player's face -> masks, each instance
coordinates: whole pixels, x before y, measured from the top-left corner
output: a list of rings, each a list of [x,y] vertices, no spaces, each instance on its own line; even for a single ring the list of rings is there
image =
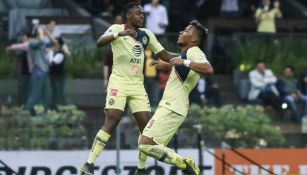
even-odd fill
[[[177,43],[180,46],[185,45],[192,41],[193,37],[194,37],[196,32],[195,30],[196,30],[194,26],[190,25],[186,27],[184,31],[181,31],[178,38]]]
[[[128,19],[132,24],[133,25],[136,27],[142,27],[144,22],[144,11],[142,7],[141,6],[137,6],[130,10],[130,17],[129,15]]]

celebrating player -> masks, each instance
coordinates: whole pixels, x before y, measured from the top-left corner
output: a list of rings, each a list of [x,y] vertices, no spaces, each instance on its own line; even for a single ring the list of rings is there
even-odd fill
[[[213,69],[207,60],[205,55],[199,47],[204,38],[207,34],[207,29],[197,21],[193,20],[180,34],[177,43],[181,48],[182,52],[180,57],[172,58],[168,63],[160,61],[154,61],[150,64],[162,67],[163,65],[168,66],[172,65],[172,71],[166,86],[164,94],[154,115],[145,128],[139,142],[139,150],[144,153],[158,160],[175,166],[181,169],[186,173],[190,175],[198,175],[200,170],[191,157],[184,158],[166,146],[176,131],[185,119],[188,112],[189,104],[189,94],[195,86],[200,78],[200,74],[209,75],[213,74]]]
[[[125,7],[124,14],[127,20],[127,23],[122,25],[116,24],[112,25],[97,41],[97,46],[104,46],[111,43],[113,55],[113,64],[112,73],[109,80],[107,92],[105,111],[105,120],[103,125],[96,136],[88,159],[81,169],[81,174],[86,175],[90,175],[94,174],[94,162],[104,148],[110,137],[119,123],[126,105],[127,103],[135,118],[141,133],[150,119],[150,104],[144,86],[144,77],[143,73],[144,61],[144,51],[148,46],[160,59],[169,60],[177,55],[166,51],[157,40],[153,33],[142,27],[144,20],[144,12],[142,7],[137,3],[130,3]],[[145,174],[145,164],[147,157],[144,153],[140,153],[138,167],[136,174]]]

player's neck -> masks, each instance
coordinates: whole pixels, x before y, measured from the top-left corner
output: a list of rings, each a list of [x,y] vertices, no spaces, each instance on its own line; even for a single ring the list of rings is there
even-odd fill
[[[138,31],[138,28],[133,26],[129,21],[127,23],[128,29],[132,29],[136,31]]]

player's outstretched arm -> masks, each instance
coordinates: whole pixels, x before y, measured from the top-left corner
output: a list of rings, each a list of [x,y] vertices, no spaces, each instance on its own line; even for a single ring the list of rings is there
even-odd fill
[[[150,62],[150,66],[154,66],[158,69],[163,70],[168,70],[172,69],[172,65],[166,62],[158,60],[154,60]]]
[[[214,72],[212,67],[210,63],[206,62],[207,63],[198,63],[188,60],[184,60],[179,57],[175,57],[170,60],[170,64],[173,65],[183,65],[190,68],[191,69],[198,73],[209,76],[212,75],[213,75]]]
[[[168,62],[174,57],[180,56],[178,55],[180,54],[170,52],[164,49],[165,50],[163,50],[156,54],[158,58],[159,58],[164,61]]]
[[[138,34],[137,33],[135,30],[131,29],[128,29],[126,30],[112,34],[107,35],[103,35],[98,39],[96,43],[98,47],[102,47],[108,44],[117,38],[123,36],[130,36],[134,37]]]

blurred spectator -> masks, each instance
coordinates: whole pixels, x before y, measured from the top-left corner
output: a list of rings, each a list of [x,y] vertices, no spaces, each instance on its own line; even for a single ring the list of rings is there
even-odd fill
[[[272,8],[270,8],[270,4],[271,4],[270,0],[262,0],[262,4],[256,11],[255,17],[256,19],[257,24],[258,22],[257,32],[265,34],[272,34],[276,33],[276,29],[275,18],[282,18],[282,13],[280,9],[280,3],[278,0],[274,1],[274,7]]]
[[[48,43],[47,47],[52,47],[53,45],[53,43],[47,35],[46,33],[48,32],[50,37],[54,38],[52,39],[60,37],[61,35],[60,31],[55,27],[56,23],[54,20],[50,20],[45,27],[45,29],[44,29],[46,36],[45,34],[44,40]],[[64,42],[64,46],[63,44],[62,49],[66,55],[71,55],[70,51],[67,45]]]
[[[65,77],[65,70],[64,66],[65,60],[65,56],[64,52],[62,48],[64,44],[63,38],[59,37],[55,39],[56,41],[53,46],[51,50],[49,50],[49,55],[50,71],[49,73],[51,82],[52,94],[52,103],[51,108],[55,108],[59,105],[64,105],[65,103],[64,93]]]
[[[220,91],[218,85],[214,83],[213,82],[209,77],[205,77],[201,78],[196,86],[197,87],[193,89],[190,95],[190,99],[191,103],[193,103],[203,106],[207,103],[207,105],[211,105],[211,104],[218,108],[222,106],[221,101]]]
[[[113,54],[111,49],[110,47],[106,55],[105,56],[103,70],[104,83],[104,87],[107,87],[109,78],[112,72],[113,58]],[[123,19],[121,15],[116,15],[114,19],[114,24],[121,24],[123,23]]]
[[[299,96],[300,98],[303,102],[304,103],[303,116],[307,116],[307,71],[305,71],[302,75],[300,79],[299,86]]]
[[[239,11],[238,0],[222,0],[220,11],[220,16],[223,17],[238,17],[239,15]]]
[[[45,31],[48,31],[52,37],[57,38],[55,37],[60,37],[61,34],[59,30],[57,30],[55,26],[56,24],[57,23],[53,20],[50,20],[45,27]],[[52,44],[50,40],[46,35],[44,38],[48,43]]]
[[[47,44],[44,40],[44,30],[41,28],[34,29],[35,33],[35,38],[31,39],[27,42],[22,43],[14,47],[22,50],[26,50],[30,53],[32,60],[33,67],[31,70],[31,74],[30,83],[31,81],[29,97],[27,100],[25,107],[35,115],[33,107],[41,101],[43,104],[46,111],[49,107],[50,97],[50,91],[49,86],[50,88],[49,71],[49,63],[47,49],[46,50]],[[10,46],[7,50],[11,50]]]
[[[279,94],[277,89],[274,84],[276,83],[277,79],[273,73],[270,69],[266,69],[264,62],[260,61],[259,60],[256,64],[256,68],[250,72],[249,73],[249,77],[251,84],[251,88],[248,97],[249,100],[254,101],[260,100],[261,101],[266,105],[270,105],[277,111],[281,113],[282,111],[282,102],[280,98],[279,99]]]
[[[29,50],[28,51],[27,47],[21,47],[26,43],[28,43],[29,39],[27,34],[23,35],[22,34],[21,42],[23,43],[19,44],[13,44],[7,47],[6,50],[9,51],[20,51],[17,56],[18,60],[19,58],[21,62],[21,67],[19,81],[19,90],[20,102],[21,104],[25,104],[29,95],[30,84],[29,82],[30,78],[30,74],[33,66],[32,63],[32,59]]]
[[[297,81],[294,77],[294,67],[293,67],[289,65],[284,68],[283,76],[277,81],[276,86],[283,101],[287,103],[292,113],[291,117],[292,121],[300,121],[300,118],[297,107],[297,103],[299,100],[299,96],[298,92]]]
[[[146,4],[144,5],[144,9],[146,16],[146,23],[145,27],[151,31],[158,37],[159,35],[163,35],[165,32],[165,30],[168,25],[168,17],[167,10],[164,5],[160,4],[159,5],[159,0],[152,0],[150,4]]]
[[[157,71],[155,67],[151,66],[150,67],[150,62],[154,59],[154,55],[152,51],[148,49],[146,49],[145,52],[145,60],[144,81],[144,85],[150,101],[150,105],[154,107],[157,106],[159,99],[159,83]]]

